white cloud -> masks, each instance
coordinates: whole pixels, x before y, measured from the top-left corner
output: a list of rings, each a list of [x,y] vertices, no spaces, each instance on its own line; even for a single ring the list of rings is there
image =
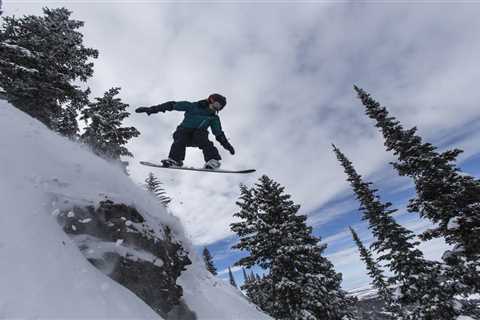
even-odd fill
[[[95,76],[89,83],[96,96],[113,86],[122,86],[122,98],[132,107],[151,105],[170,100],[198,100],[213,92],[225,93],[230,103],[221,115],[225,131],[238,153],[233,157],[222,150],[225,168],[256,167],[259,174],[250,176],[214,175],[157,170],[137,165],[138,160],[160,160],[168,154],[172,133],[183,116],[178,112],[150,116],[133,114],[128,121],[143,133],[128,146],[135,156],[130,169],[134,180],[140,182],[153,170],[174,200],[171,208],[184,222],[195,244],[209,244],[230,235],[229,225],[233,220],[239,183],[253,184],[260,174],[267,174],[282,184],[307,213],[328,204],[348,188],[343,171],[331,151],[330,143],[334,142],[347,154],[362,175],[369,176],[382,170],[392,156],[385,152],[380,135],[364,115],[363,110],[352,89],[354,83],[366,88],[407,127],[417,125],[422,136],[429,142],[452,133],[480,118],[478,110],[480,70],[477,57],[480,47],[477,35],[480,25],[478,6],[462,4],[417,5],[366,3],[319,4],[313,3],[291,4],[216,3],[182,4],[159,2],[38,2],[32,3],[4,3],[5,14],[38,13],[41,7],[65,5],[74,11],[74,17],[85,21],[85,42],[100,50],[100,57],[95,63]],[[467,154],[478,153],[479,134],[470,134],[454,143],[469,149]],[[309,218],[316,225],[321,225],[346,212],[331,210],[325,217],[322,212]],[[188,150],[186,165],[202,165],[203,160],[198,150]]]

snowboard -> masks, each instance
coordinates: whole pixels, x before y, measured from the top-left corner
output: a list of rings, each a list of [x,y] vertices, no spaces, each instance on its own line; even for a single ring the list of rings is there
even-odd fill
[[[149,162],[144,161],[140,161],[140,164],[148,166],[161,168],[170,169],[182,170],[195,171],[207,172],[218,173],[233,173],[244,174],[251,173],[256,171],[255,169],[239,170],[232,170],[216,169],[216,170],[201,168],[188,167],[168,166],[164,166],[161,164],[157,164]]]

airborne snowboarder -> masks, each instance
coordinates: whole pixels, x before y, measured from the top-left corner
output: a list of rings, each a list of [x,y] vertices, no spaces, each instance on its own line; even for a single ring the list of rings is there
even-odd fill
[[[169,111],[181,111],[185,112],[184,119],[173,134],[173,143],[171,147],[168,159],[162,160],[163,167],[182,167],[185,159],[186,147],[197,147],[201,149],[203,153],[205,162],[204,168],[214,170],[219,168],[221,164],[220,161],[222,159],[217,149],[207,136],[209,135],[208,128],[210,127],[218,142],[234,156],[235,150],[226,137],[222,129],[220,120],[218,113],[226,106],[226,98],[220,94],[214,93],[206,99],[195,102],[181,101],[171,101],[149,107],[141,107],[136,109],[135,112],[150,115],[154,113]]]

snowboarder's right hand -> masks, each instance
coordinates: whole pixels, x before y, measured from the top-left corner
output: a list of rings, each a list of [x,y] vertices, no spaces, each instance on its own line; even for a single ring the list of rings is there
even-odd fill
[[[147,113],[148,115],[160,112],[173,111],[176,103],[177,102],[171,101],[164,103],[157,105],[156,105],[149,107],[141,107],[136,109],[135,112],[140,113]]]
[[[146,107],[142,107],[138,108],[134,111],[137,113],[147,113],[147,115],[149,115],[153,113],[150,108]]]
[[[151,112],[153,113],[170,111],[174,110],[174,109],[176,102],[174,101],[170,101],[161,104],[150,107]]]

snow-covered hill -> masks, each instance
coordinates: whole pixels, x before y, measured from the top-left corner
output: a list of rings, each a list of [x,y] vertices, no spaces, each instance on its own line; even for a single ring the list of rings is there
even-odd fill
[[[134,294],[105,275],[87,261],[75,242],[63,231],[56,218],[58,204],[51,199],[66,199],[76,205],[96,204],[106,198],[135,207],[152,226],[167,225],[172,231],[173,237],[183,245],[193,263],[181,275],[177,283],[183,287],[183,296],[187,306],[196,314],[198,319],[268,319],[245,299],[239,291],[207,272],[200,258],[195,255],[191,245],[185,236],[180,221],[169,213],[154,199],[122,173],[121,169],[95,156],[85,148],[53,133],[42,124],[0,99],[0,223],[0,318],[114,318],[157,319],[162,318]]]

